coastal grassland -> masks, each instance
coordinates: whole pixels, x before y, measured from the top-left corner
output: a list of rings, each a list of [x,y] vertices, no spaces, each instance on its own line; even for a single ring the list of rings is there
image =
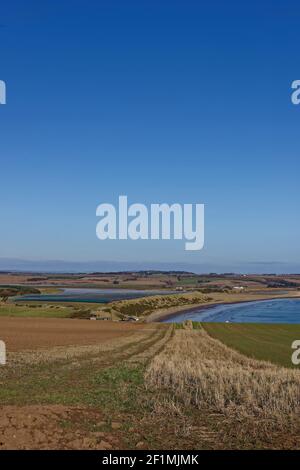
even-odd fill
[[[212,413],[223,417],[223,431],[234,435],[235,445],[238,439],[242,447],[250,447],[254,440],[257,446],[265,447],[272,438],[272,433],[285,430],[292,435],[299,423],[297,418],[300,408],[300,371],[287,369],[270,363],[249,358],[230,348],[212,337],[202,328],[194,329],[192,323],[188,322],[189,328],[176,329],[173,337],[162,352],[154,357],[149,366],[146,373],[146,383],[150,389],[160,390],[164,394],[167,390],[174,401],[185,407],[193,407],[204,412],[208,410]],[[256,424],[259,419],[259,428]]]
[[[17,317],[22,317],[20,318],[29,317],[43,317],[48,318],[52,317],[57,318],[64,318],[70,316],[71,310],[63,306],[57,305],[39,305],[35,304],[31,305],[21,304],[6,303],[4,304],[0,304],[0,316]]]
[[[291,345],[294,340],[300,339],[300,324],[265,324],[243,323],[203,323],[202,326],[212,337],[221,341],[230,347],[248,356],[249,357],[267,361],[287,367],[294,367],[291,361],[292,350]]]
[[[0,303],[0,316],[17,317],[23,318],[27,317],[34,318],[89,318],[92,311],[93,311],[99,308],[99,304],[89,303],[51,303],[39,303],[35,302],[27,303],[19,301],[18,303],[9,302],[5,303]]]

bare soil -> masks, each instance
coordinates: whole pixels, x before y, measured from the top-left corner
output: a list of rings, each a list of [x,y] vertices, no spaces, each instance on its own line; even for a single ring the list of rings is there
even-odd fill
[[[114,338],[127,336],[146,327],[141,324],[119,322],[82,320],[70,319],[42,318],[30,318],[0,317],[0,339],[6,342],[7,352],[18,352],[27,350],[46,349],[58,346],[61,346],[101,344]]]
[[[33,406],[4,406],[0,407],[0,450],[53,449],[95,449],[106,450],[121,446],[120,440],[115,434],[114,429],[107,432],[102,432],[96,431],[97,427],[102,424],[102,416],[100,410],[89,409],[81,407],[70,407],[59,405],[37,405]],[[94,423],[95,429],[88,430],[83,428],[83,423]],[[120,423],[114,421],[112,428],[119,429]],[[71,421],[73,427],[68,427]]]

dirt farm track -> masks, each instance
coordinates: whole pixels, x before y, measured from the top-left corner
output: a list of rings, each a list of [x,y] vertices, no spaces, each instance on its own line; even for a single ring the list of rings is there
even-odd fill
[[[0,339],[5,341],[8,352],[15,352],[28,350],[45,349],[57,346],[70,346],[99,344],[119,337],[127,336],[145,327],[146,326],[132,323],[103,321],[96,321],[69,319],[45,318],[27,318],[3,317],[0,320]]]

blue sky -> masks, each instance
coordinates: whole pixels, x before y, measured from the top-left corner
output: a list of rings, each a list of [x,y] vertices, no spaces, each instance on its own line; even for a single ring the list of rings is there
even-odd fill
[[[173,1],[103,1],[63,0],[59,1],[8,1],[1,6],[0,27],[0,78],[7,83],[7,106],[0,106],[1,214],[0,257],[42,260],[94,260],[190,263],[199,266],[208,264],[250,270],[253,263],[279,263],[289,271],[300,268],[299,239],[299,146],[300,108],[291,104],[291,82],[300,78],[299,54],[300,8],[296,1],[263,1],[245,2]],[[119,194],[127,194],[130,202],[204,203],[206,207],[205,248],[199,252],[186,252],[182,241],[98,241],[95,234],[97,205],[103,202],[116,202]]]

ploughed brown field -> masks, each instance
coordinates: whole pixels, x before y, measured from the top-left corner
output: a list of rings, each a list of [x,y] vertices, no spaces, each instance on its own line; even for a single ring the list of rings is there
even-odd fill
[[[27,350],[45,349],[58,346],[72,346],[100,344],[118,337],[128,336],[137,331],[145,328],[145,325],[139,324],[120,322],[79,320],[73,319],[41,318],[30,318],[0,317],[0,334],[1,340],[5,341],[8,352],[17,352]]]

